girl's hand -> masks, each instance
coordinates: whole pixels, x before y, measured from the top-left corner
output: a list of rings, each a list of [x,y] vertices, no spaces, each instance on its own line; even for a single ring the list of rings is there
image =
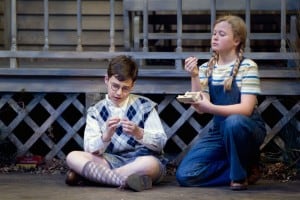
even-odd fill
[[[120,123],[121,123],[123,130],[123,131],[129,135],[131,135],[138,139],[141,139],[143,136],[143,129],[139,128],[135,123],[125,118],[126,119],[122,119]]]
[[[201,98],[196,102],[192,103],[193,108],[195,109],[197,113],[201,114],[206,113],[210,113],[211,108],[212,104],[203,92],[201,92]]]
[[[186,71],[190,73],[191,77],[198,77],[199,73],[198,64],[198,59],[196,57],[192,56],[190,58],[189,56],[186,60],[185,58],[185,65],[184,67]]]

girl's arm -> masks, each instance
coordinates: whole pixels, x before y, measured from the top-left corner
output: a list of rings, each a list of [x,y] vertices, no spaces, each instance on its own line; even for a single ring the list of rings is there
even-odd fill
[[[229,105],[215,105],[210,102],[204,95],[203,99],[193,104],[193,106],[196,110],[197,112],[202,113],[209,113],[214,115],[227,116],[234,114],[241,114],[246,116],[250,116],[252,113],[257,103],[257,100],[256,95],[248,94],[242,94],[241,97],[241,103],[237,104]]]
[[[191,91],[194,92],[201,91],[201,87],[199,77],[199,70],[197,64],[198,66],[198,59],[195,57],[192,56],[185,59],[185,69],[189,74],[190,72],[191,80]]]

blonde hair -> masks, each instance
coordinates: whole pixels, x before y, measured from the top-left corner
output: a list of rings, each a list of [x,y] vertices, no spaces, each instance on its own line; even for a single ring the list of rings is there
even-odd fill
[[[240,44],[237,46],[236,50],[237,58],[235,63],[234,64],[233,72],[232,75],[224,80],[224,90],[227,91],[231,89],[233,79],[236,75],[238,73],[239,65],[243,58],[244,51],[246,40],[247,35],[247,31],[245,23],[243,19],[237,16],[231,15],[227,15],[221,17],[216,20],[213,27],[217,24],[224,21],[228,22],[231,26],[232,27],[233,37],[240,40]],[[208,79],[212,74],[213,68],[215,65],[218,59],[218,54],[215,52],[213,52],[211,57],[208,62],[208,67],[206,71],[206,80],[201,83],[206,86],[208,83]]]

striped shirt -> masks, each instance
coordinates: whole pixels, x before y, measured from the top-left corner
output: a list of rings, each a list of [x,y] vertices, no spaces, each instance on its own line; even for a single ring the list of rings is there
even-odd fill
[[[258,67],[256,63],[252,60],[250,59],[243,59],[242,63],[240,65],[239,70],[235,78],[237,85],[241,92],[241,94],[253,94],[257,95],[261,93],[260,85],[260,81],[258,71]],[[233,61],[233,62],[227,65],[216,65],[213,70],[212,77],[212,84],[215,85],[224,85],[224,80],[230,76],[235,61]],[[205,73],[208,67],[206,62],[199,67],[199,74],[200,82],[205,81],[207,77],[206,78],[206,73]],[[204,86],[203,91],[208,92],[209,92],[209,90],[208,86]]]
[[[86,126],[84,134],[84,150],[88,152],[101,154],[105,152],[113,153],[117,153],[125,151],[135,151],[138,147],[144,146],[156,152],[162,152],[164,145],[166,144],[167,138],[158,114],[154,107],[156,104],[146,97],[130,94],[123,104],[119,107],[116,107],[109,99],[106,94],[106,98],[100,101],[96,104],[88,109],[86,122]],[[106,130],[106,120],[113,116],[117,116],[121,118],[126,117],[137,124],[140,127],[144,129],[144,134],[142,139],[138,140],[133,137],[122,132],[121,126],[117,128],[115,133],[109,142],[102,142],[102,135]]]

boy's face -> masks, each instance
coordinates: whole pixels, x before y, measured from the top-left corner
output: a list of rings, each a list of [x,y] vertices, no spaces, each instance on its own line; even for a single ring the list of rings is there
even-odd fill
[[[129,95],[134,85],[134,82],[130,79],[124,81],[120,81],[114,76],[108,78],[108,76],[105,76],[105,82],[107,86],[108,96],[111,101],[116,105],[120,105]]]

